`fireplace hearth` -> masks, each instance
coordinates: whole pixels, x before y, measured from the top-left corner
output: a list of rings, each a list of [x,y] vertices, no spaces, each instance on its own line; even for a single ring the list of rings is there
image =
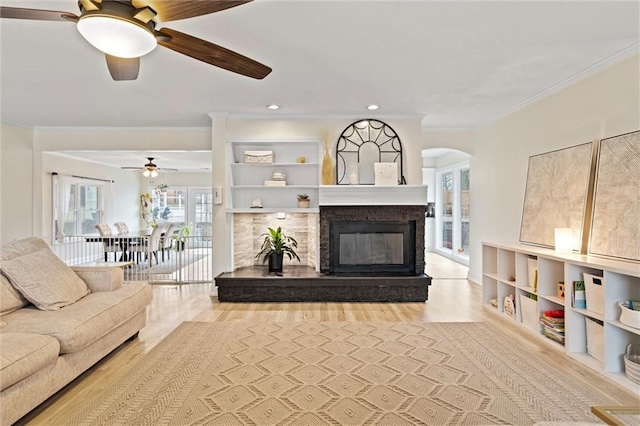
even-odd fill
[[[431,278],[425,274],[424,242],[426,202],[413,205],[321,205],[319,219],[319,271],[307,266],[285,266],[283,273],[278,275],[268,273],[267,267],[253,266],[218,275],[215,281],[218,288],[218,300],[224,302],[427,302]]]

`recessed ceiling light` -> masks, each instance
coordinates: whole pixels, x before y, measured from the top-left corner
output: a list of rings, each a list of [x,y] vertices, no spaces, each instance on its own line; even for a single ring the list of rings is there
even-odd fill
[[[275,104],[270,104],[272,105],[268,105],[267,108],[273,110],[277,110],[281,107],[280,106]]]
[[[379,109],[379,106],[374,104],[373,104],[366,106],[366,109],[371,110],[375,110]]]

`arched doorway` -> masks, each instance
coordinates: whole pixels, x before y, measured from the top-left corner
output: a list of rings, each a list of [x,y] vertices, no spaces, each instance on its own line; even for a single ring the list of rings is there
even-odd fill
[[[428,186],[428,197],[429,205],[427,210],[426,227],[426,238],[425,245],[428,251],[432,251],[450,259],[468,266],[469,262],[470,235],[471,217],[471,180],[470,163],[471,155],[457,150],[445,148],[435,148],[422,150],[423,162],[423,183]]]

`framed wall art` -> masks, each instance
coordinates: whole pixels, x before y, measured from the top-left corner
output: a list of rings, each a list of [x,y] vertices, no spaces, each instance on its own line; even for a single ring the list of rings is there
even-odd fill
[[[529,157],[529,160],[519,242],[546,247],[553,248],[555,243],[555,228],[571,228],[573,236],[572,250],[584,253],[586,249],[591,203],[590,190],[593,180],[597,143],[591,142]]]
[[[606,139],[600,141],[596,178],[594,188],[593,211],[589,247],[589,254],[599,255],[627,260],[640,261],[640,130]]]

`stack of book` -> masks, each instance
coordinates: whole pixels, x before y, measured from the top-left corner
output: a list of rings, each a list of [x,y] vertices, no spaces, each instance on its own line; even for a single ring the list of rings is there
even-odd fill
[[[545,311],[540,319],[540,323],[543,327],[542,334],[551,339],[564,345],[565,339],[564,314],[564,310],[554,310],[552,311]]]

